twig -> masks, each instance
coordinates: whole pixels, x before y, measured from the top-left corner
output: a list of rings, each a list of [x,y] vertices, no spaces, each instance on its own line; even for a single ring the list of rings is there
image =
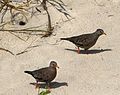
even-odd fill
[[[26,50],[32,48],[39,47],[41,45],[34,45],[36,46],[31,46],[27,47],[24,51],[21,52],[16,54],[16,55],[20,55],[30,51],[31,50]]]
[[[66,6],[61,0],[59,0],[60,2],[60,3],[55,0],[46,1],[49,3],[54,7],[60,12],[64,14],[68,20],[70,16],[71,18],[71,15],[67,13],[66,9],[63,7]],[[52,2],[51,2],[49,1],[54,1]],[[52,3],[54,2],[55,2],[56,3]],[[62,2],[62,3],[61,4],[61,2]],[[57,4],[58,4],[58,5],[57,6]]]
[[[24,51],[21,52],[16,54],[16,55],[20,55],[24,53],[28,52],[28,50]]]
[[[0,50],[2,50],[8,52],[13,55],[14,55],[12,52],[6,49],[2,48],[0,48]]]
[[[28,50],[28,49],[36,47],[39,47],[41,45],[30,46],[32,45],[35,40],[36,42],[36,39],[32,41],[27,48],[25,48],[22,52],[15,54],[18,55],[28,52],[29,51],[31,50]]]
[[[7,6],[5,10],[2,14],[1,21],[1,23],[3,23],[3,19],[7,11],[8,7]]]
[[[23,29],[19,30],[20,29],[16,30],[18,29],[13,30],[11,29],[12,30],[5,29],[4,30],[0,30],[1,31],[10,31],[18,33],[21,33],[19,32],[15,32],[18,31],[29,31],[33,32],[31,31],[40,32],[48,32],[45,30],[34,30],[30,29],[32,30]]]
[[[8,32],[10,33],[21,40],[25,42],[27,42],[25,40],[20,37],[9,31]]]
[[[43,0],[43,2],[41,4],[43,8],[46,12],[48,17],[48,28],[46,34],[40,38],[51,36],[49,35],[51,35],[54,28],[51,26],[51,20],[50,15],[48,11],[48,9],[46,5],[46,1],[48,0]]]

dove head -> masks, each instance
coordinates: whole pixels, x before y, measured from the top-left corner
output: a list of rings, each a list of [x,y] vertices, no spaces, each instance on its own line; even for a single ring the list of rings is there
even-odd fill
[[[95,34],[99,35],[99,36],[104,34],[105,35],[107,34],[101,29],[97,29],[95,33]]]
[[[50,64],[49,68],[50,67],[57,68],[55,67],[59,68],[57,64],[57,62],[53,61],[51,61]]]

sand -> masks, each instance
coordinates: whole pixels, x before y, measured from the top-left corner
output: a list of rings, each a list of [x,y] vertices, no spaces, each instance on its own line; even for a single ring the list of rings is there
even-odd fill
[[[37,95],[37,91],[33,87],[35,86],[28,84],[36,81],[32,77],[24,73],[25,70],[33,70],[44,67],[48,66],[51,60],[55,60],[58,64],[60,68],[57,76],[53,82],[57,82],[55,87],[51,89],[51,95],[120,95],[120,36],[120,31],[119,33],[120,27],[120,0],[63,0],[67,6],[69,13],[75,18],[70,21],[63,23],[58,24],[58,25],[54,32],[57,35],[42,39],[38,36],[34,36],[30,38],[27,42],[21,40],[11,34],[7,32],[0,32],[0,47],[8,49],[16,54],[24,50],[34,40],[34,45],[40,45],[40,46],[29,50],[30,51],[20,55],[12,55],[4,51],[0,51],[0,95]],[[75,45],[69,42],[65,41],[61,41],[54,45],[53,44],[61,37],[66,37],[88,33],[93,32],[98,28],[102,28],[108,36],[101,36],[97,42],[95,46],[90,49],[92,51],[88,54],[84,54],[84,51],[82,51],[82,54],[77,54],[75,50]],[[52,18],[52,23],[59,22],[57,21],[62,19],[65,20],[67,19],[64,16],[51,7],[50,10]],[[25,26],[36,25],[36,21],[30,20],[29,24]],[[44,20],[46,20],[43,15],[42,18]],[[65,82],[69,86],[64,85]],[[101,51],[102,48],[105,51]],[[69,10],[71,8],[73,10]],[[41,18],[39,18],[39,22],[40,20]],[[65,50],[70,49],[72,50]]]

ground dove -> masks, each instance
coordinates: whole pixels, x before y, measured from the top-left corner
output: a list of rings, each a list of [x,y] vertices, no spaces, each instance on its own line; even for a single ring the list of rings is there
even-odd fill
[[[93,46],[94,46],[98,38],[103,34],[105,34],[106,35],[102,29],[97,29],[94,33],[84,34],[77,36],[70,37],[66,38],[61,38],[61,40],[66,40],[71,42],[77,46],[78,48],[78,53],[80,53],[80,51],[79,47],[82,48],[84,48],[84,50],[87,50]]]
[[[36,80],[37,84],[36,82],[36,88],[38,83],[39,82],[46,82],[47,86],[49,87],[50,82],[55,79],[56,75],[57,75],[57,71],[56,67],[58,67],[59,68],[56,62],[55,61],[51,61],[49,67],[43,68],[37,70],[31,71],[24,71],[24,72],[29,74],[33,76]]]

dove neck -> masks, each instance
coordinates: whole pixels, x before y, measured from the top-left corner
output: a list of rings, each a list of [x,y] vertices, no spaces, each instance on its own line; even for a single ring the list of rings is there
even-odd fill
[[[98,31],[94,32],[93,34],[98,37],[102,35],[103,34],[98,33]]]

